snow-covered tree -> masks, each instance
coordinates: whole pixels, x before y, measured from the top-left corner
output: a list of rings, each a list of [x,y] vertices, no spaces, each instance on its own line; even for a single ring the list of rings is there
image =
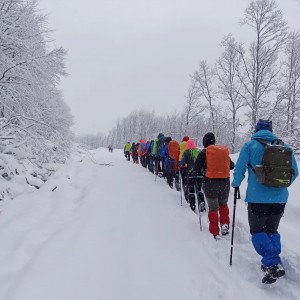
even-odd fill
[[[63,161],[68,156],[70,149],[70,142],[73,136],[70,127],[72,123],[72,117],[69,109],[65,103],[58,87],[61,77],[66,76],[65,67],[65,60],[66,52],[62,47],[50,49],[49,42],[49,32],[47,28],[46,17],[37,11],[37,1],[11,0],[0,0],[0,119],[0,133],[2,146],[7,147],[12,154],[14,149],[22,147],[27,151],[29,155],[35,157],[36,162],[41,163],[51,161]]]
[[[237,44],[234,38],[230,34],[223,39],[221,45],[224,49],[224,50],[217,62],[216,68],[217,74],[219,80],[218,91],[221,96],[222,100],[229,102],[229,109],[231,116],[231,122],[232,130],[228,133],[231,138],[231,152],[234,153],[236,149],[236,141],[237,127],[239,126],[238,111],[241,107],[245,105],[243,94],[243,85],[239,79],[238,74],[238,70],[241,64],[241,57],[238,51],[236,51],[237,47]]]
[[[242,24],[247,26],[255,33],[255,39],[250,45],[247,52],[241,43],[235,49],[241,57],[242,67],[238,69],[238,76],[244,88],[244,92],[243,96],[245,101],[250,109],[249,119],[252,131],[254,128],[261,111],[272,108],[272,103],[266,98],[270,93],[275,91],[280,70],[278,59],[279,52],[286,41],[287,33],[287,24],[283,19],[282,12],[278,7],[274,0],[252,0],[246,10]]]

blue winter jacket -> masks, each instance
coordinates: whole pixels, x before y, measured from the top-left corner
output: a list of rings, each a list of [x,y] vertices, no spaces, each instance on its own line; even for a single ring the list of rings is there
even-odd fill
[[[271,143],[271,142],[277,138],[273,133],[267,130],[260,130],[254,134],[249,142],[245,143],[241,151],[234,170],[234,176],[232,186],[236,187],[240,186],[241,183],[245,177],[246,170],[248,170],[248,185],[246,193],[246,197],[245,201],[255,203],[286,203],[288,199],[288,188],[283,188],[267,187],[258,182],[257,178],[255,174],[249,166],[249,162],[254,169],[256,165],[260,165],[261,163],[264,152],[264,145],[254,139],[260,138],[267,141]],[[292,168],[294,171],[293,182],[298,175],[298,171],[297,164],[293,153],[292,155]]]
[[[168,149],[168,145],[164,145],[162,149],[161,150],[161,154],[160,156],[164,158],[164,163],[166,167],[170,165],[171,164],[175,165],[174,164],[174,159],[172,159],[169,155]]]

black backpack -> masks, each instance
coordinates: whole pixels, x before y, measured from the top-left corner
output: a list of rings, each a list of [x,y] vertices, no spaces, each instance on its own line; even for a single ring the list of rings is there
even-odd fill
[[[250,164],[250,167],[256,175],[259,182],[265,186],[281,188],[290,186],[292,179],[293,174],[292,163],[292,151],[289,147],[285,146],[282,140],[273,140],[272,144],[268,144],[265,140],[259,139],[255,139],[259,142],[264,145],[265,149],[261,164],[260,165],[256,165],[255,169]]]

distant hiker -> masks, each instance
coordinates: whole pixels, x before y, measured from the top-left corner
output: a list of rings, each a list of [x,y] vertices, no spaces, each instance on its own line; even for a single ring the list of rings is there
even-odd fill
[[[173,140],[171,140],[168,144],[168,151],[169,155],[172,159],[174,161],[172,170],[173,174],[173,176],[175,179],[175,186],[177,191],[180,191],[181,187],[180,188],[179,173],[179,165],[178,167],[180,152],[180,145],[177,141]],[[167,172],[169,171],[167,170],[166,170]]]
[[[108,147],[109,152],[113,152],[113,148],[110,144]]]
[[[248,204],[248,220],[254,248],[261,257],[261,269],[266,273],[262,279],[262,283],[267,284],[274,283],[280,277],[286,274],[281,262],[280,254],[281,252],[281,246],[280,235],[278,231],[280,220],[283,215],[288,198],[288,192],[287,188],[295,179],[298,175],[298,170],[296,161],[292,150],[272,133],[272,121],[266,120],[258,120],[256,127],[256,132],[252,135],[251,140],[245,143],[240,152],[234,172],[234,177],[232,183],[232,187],[239,187],[245,176],[246,169],[248,173],[248,183],[245,200]],[[265,173],[264,170],[269,170],[269,173]],[[272,169],[268,164],[272,163]],[[277,146],[270,146],[272,144]]]
[[[133,142],[132,144],[131,151],[133,162],[134,163],[138,164],[138,151],[137,153],[138,147],[138,143]]]
[[[189,139],[186,144],[186,149],[183,155],[179,164],[180,168],[186,165],[187,167],[187,173],[186,177],[187,181],[187,196],[190,207],[194,212],[196,207],[195,200],[195,185],[199,186],[198,187],[198,193],[197,197],[200,212],[205,210],[205,202],[203,194],[201,190],[202,182],[202,170],[195,172],[194,167],[195,162],[201,150],[197,148],[194,140]]]
[[[155,174],[158,175],[163,176],[163,159],[160,154],[161,154],[161,150],[164,144],[165,138],[163,133],[159,133],[157,137],[158,138],[154,140],[153,154],[155,155]]]
[[[158,167],[157,150],[157,146],[158,138],[155,138],[153,141],[152,145],[151,143],[151,154],[152,160],[154,164],[153,166],[154,174],[157,175],[159,171]]]
[[[140,159],[141,165],[146,168],[146,161],[147,145],[145,139],[141,138],[143,139],[140,139],[140,143],[138,149],[138,155]]]
[[[181,163],[181,166],[179,170],[181,176],[183,188],[184,195],[186,200],[188,201],[188,197],[187,182],[187,165],[182,165]],[[182,159],[183,154],[186,149],[186,145],[189,138],[188,136],[184,136],[182,139],[182,142],[180,143],[180,147],[179,164]]]
[[[153,156],[152,153],[153,148],[154,140],[149,141],[151,142],[147,142],[147,155],[146,153],[147,160],[146,158],[148,170],[152,173],[154,173],[154,165],[155,161]]]
[[[216,240],[220,239],[220,234],[219,221],[221,226],[221,234],[225,235],[229,233],[229,210],[227,205],[230,188],[230,170],[234,168],[234,164],[229,157],[229,151],[227,146],[221,146],[215,145],[215,137],[213,133],[209,132],[204,135],[203,140],[203,144],[204,148],[198,156],[195,164],[194,171],[200,173],[204,170],[203,185],[203,189],[209,208],[208,216],[209,222],[209,230]]]
[[[174,159],[171,158],[169,154],[168,148],[168,144],[172,141],[172,138],[170,137],[166,137],[165,140],[165,144],[161,150],[161,157],[163,158],[164,162],[165,172],[167,180],[168,185],[172,188],[173,188],[173,180],[175,175],[174,164]]]
[[[132,143],[128,142],[125,144],[124,151],[125,157],[126,157],[129,162],[130,160],[130,156],[131,144]]]

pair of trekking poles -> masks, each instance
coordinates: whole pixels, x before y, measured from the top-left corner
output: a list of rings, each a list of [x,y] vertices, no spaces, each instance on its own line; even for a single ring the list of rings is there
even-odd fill
[[[195,195],[196,193],[195,198],[197,199],[198,205],[198,215],[199,219],[200,231],[202,231],[202,227],[201,216],[202,214],[200,208],[199,201],[198,196],[199,198],[199,191],[198,184],[196,181],[195,186]],[[180,170],[179,173],[180,188],[181,200],[181,205],[182,207],[183,193],[183,185],[182,178]],[[197,177],[196,175],[195,178]]]

